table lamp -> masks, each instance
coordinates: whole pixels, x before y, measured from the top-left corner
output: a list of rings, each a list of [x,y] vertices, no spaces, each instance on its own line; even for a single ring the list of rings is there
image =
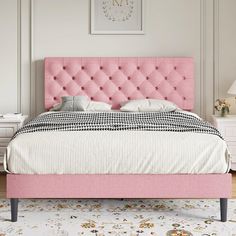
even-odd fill
[[[228,91],[228,94],[236,95],[236,79],[231,86]],[[236,100],[236,97],[235,98]]]

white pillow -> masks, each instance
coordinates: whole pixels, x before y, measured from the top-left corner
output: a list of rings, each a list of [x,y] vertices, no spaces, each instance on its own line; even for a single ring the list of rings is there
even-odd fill
[[[178,108],[175,104],[171,102],[166,100],[152,99],[142,99],[138,100],[131,100],[122,104],[120,110],[122,111],[126,111],[145,112],[169,112],[174,111]]]
[[[111,107],[113,107],[109,104],[102,102],[92,101],[88,101],[86,105],[85,102],[82,107],[83,110],[86,111],[106,111],[111,110]]]

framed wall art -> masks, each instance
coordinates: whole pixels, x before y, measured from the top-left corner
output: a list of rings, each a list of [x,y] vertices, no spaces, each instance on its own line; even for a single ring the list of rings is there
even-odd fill
[[[91,0],[91,34],[144,34],[144,0]]]

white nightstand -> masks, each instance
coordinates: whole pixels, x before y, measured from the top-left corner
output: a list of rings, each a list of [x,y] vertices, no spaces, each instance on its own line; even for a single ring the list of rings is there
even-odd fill
[[[214,126],[220,131],[224,138],[228,146],[230,153],[231,153],[232,161],[231,169],[234,170],[236,170],[236,115],[229,115],[225,117],[217,116],[218,115],[213,115],[212,117]]]
[[[0,171],[3,171],[3,159],[6,149],[7,146],[10,140],[13,135],[24,123],[27,120],[28,116],[21,116],[23,117],[19,119],[17,118],[8,118],[10,119],[4,118],[0,118]]]

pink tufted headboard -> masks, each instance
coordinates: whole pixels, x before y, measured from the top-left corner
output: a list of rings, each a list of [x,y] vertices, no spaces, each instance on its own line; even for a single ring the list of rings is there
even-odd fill
[[[114,108],[119,108],[119,104],[124,101],[131,99],[153,98],[166,99],[175,103],[181,108],[185,110],[192,110],[194,105],[194,93],[193,58],[146,58],[142,57],[128,58],[110,58],[106,57],[96,58],[89,57],[67,58],[45,58],[45,108],[49,109],[55,104],[60,102],[62,96],[73,95],[87,95],[91,100],[102,101],[112,104]]]

